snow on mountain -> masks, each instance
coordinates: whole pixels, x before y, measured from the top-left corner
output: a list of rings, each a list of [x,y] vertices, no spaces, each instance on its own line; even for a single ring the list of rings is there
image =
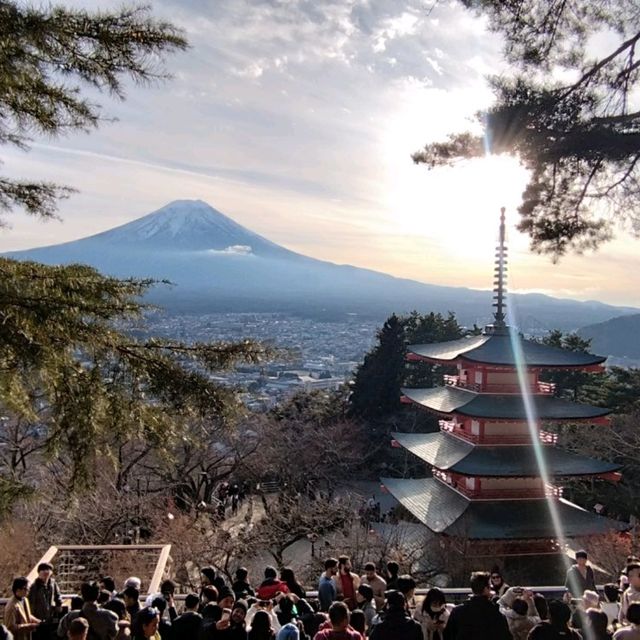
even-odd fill
[[[491,320],[491,292],[432,285],[348,265],[339,265],[304,256],[282,247],[238,224],[200,200],[178,200],[136,220],[107,231],[77,241],[5,254],[10,257],[52,264],[85,263],[116,277],[138,277],[170,280],[174,287],[158,286],[149,293],[150,301],[175,311],[188,312],[239,311],[282,311],[318,315],[352,312],[382,317],[392,312],[403,313],[416,309],[420,311],[455,312],[461,322],[483,324]],[[556,328],[569,329],[638,311],[594,302],[586,303],[531,294],[510,296],[510,303],[516,306],[521,328],[536,330]],[[487,286],[492,282],[488,273]]]

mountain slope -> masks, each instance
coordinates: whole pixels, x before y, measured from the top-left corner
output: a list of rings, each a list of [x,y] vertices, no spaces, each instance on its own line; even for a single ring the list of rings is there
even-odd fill
[[[640,359],[640,341],[638,337],[640,333],[640,313],[613,318],[607,321],[582,327],[578,332],[581,337],[592,339],[592,348],[595,352],[621,358]]]
[[[484,324],[491,319],[491,294],[487,291],[430,285],[348,265],[339,265],[304,256],[284,248],[245,228],[201,201],[180,200],[173,202],[153,213],[105,232],[76,241],[6,254],[17,259],[33,260],[51,264],[80,262],[90,264],[110,275],[148,277],[171,280],[175,287],[158,286],[149,295],[150,300],[177,312],[250,311],[286,311],[313,315],[353,312],[381,317],[392,312],[421,311],[455,311],[462,322]],[[572,329],[587,322],[597,322],[637,310],[589,302],[556,299],[537,294],[511,296],[522,329],[539,331],[551,328]]]

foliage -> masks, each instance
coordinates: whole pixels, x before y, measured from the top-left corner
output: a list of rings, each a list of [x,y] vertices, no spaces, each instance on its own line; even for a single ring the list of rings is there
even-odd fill
[[[379,341],[366,356],[356,372],[349,402],[351,416],[367,420],[380,420],[400,410],[400,390],[402,386],[434,386],[441,378],[441,368],[430,366],[424,363],[405,363],[406,348],[408,344],[423,344],[456,339],[462,337],[463,331],[452,313],[445,317],[438,313],[420,314],[414,311],[407,316],[398,316],[394,314],[387,319],[377,335]]]
[[[640,8],[635,0],[543,0],[461,0],[466,7],[488,18],[490,28],[504,37],[504,55],[511,66],[511,75],[492,78],[492,85],[496,100],[494,106],[477,117],[485,130],[483,137],[467,133],[450,135],[446,141],[429,144],[413,156],[414,161],[432,167],[451,164],[460,159],[483,157],[487,146],[495,154],[507,153],[516,156],[531,173],[520,208],[520,230],[529,234],[535,251],[551,253],[556,258],[571,250],[591,249],[612,236],[613,219],[637,232],[640,228],[637,213],[640,202],[640,112],[633,101],[640,77],[638,52]],[[611,43],[607,52],[595,57],[593,51],[604,42]]]
[[[540,380],[556,384],[555,395],[559,397],[565,397],[574,401],[585,401],[600,404],[600,402],[594,402],[594,396],[601,388],[604,375],[585,372],[578,370],[574,371],[570,370],[548,370],[541,373]],[[586,353],[590,351],[590,340],[581,338],[578,334],[574,333],[563,334],[560,330],[552,330],[539,341],[542,343],[554,347],[576,352]]]
[[[146,83],[167,77],[161,65],[165,54],[186,48],[186,42],[181,32],[171,24],[150,18],[148,7],[124,8],[115,12],[91,12],[59,6],[30,6],[14,1],[5,1],[0,4],[0,32],[3,36],[0,51],[0,143],[26,148],[33,134],[55,137],[77,129],[88,130],[95,127],[104,119],[99,106],[82,94],[81,89],[85,85],[123,99],[125,76],[137,83]],[[55,217],[57,199],[68,196],[71,190],[48,182],[33,183],[2,178],[0,182],[0,209],[7,211],[17,205],[28,213],[43,218]]]
[[[205,372],[227,367],[238,359],[257,361],[265,351],[252,342],[236,344],[189,344],[157,339],[137,340],[114,328],[116,323],[139,317],[144,308],[137,299],[150,283],[133,280],[122,281],[103,276],[91,268],[77,265],[57,267],[0,259],[0,395],[5,416],[0,430],[7,447],[2,486],[27,480],[28,458],[40,453],[66,467],[65,481],[73,488],[87,484],[100,461],[117,460],[120,445],[137,440],[167,453],[176,441],[184,436],[187,423],[207,421],[221,425],[228,424],[238,407],[232,391],[211,382]]]

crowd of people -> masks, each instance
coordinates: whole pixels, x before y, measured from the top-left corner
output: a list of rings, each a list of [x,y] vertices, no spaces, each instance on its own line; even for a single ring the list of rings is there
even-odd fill
[[[597,592],[594,573],[585,552],[576,553],[576,563],[568,570],[565,597],[551,600],[525,587],[508,586],[497,567],[491,572],[473,572],[470,581],[471,597],[456,606],[448,602],[444,591],[431,587],[422,600],[415,597],[416,581],[409,575],[400,574],[398,563],[388,562],[382,576],[373,562],[366,563],[361,576],[354,571],[349,557],[327,558],[317,585],[317,597],[310,598],[290,568],[266,567],[262,581],[254,585],[246,568],[239,568],[230,584],[212,567],[202,568],[199,592],[186,594],[179,612],[176,602],[176,585],[170,580],[163,581],[160,592],[141,598],[141,579],[130,576],[119,589],[110,576],[82,584],[79,595],[65,605],[49,563],[40,563],[33,585],[24,576],[13,579],[12,594],[4,609],[4,625],[0,627],[0,640],[282,640],[484,640],[640,640],[640,560],[630,556],[618,584],[605,584],[602,596]]]

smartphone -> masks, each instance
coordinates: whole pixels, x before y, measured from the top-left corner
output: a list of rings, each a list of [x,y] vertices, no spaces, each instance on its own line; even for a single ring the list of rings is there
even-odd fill
[[[231,610],[229,609],[224,609],[223,612],[221,619],[222,621],[226,621],[230,619],[231,614]]]

